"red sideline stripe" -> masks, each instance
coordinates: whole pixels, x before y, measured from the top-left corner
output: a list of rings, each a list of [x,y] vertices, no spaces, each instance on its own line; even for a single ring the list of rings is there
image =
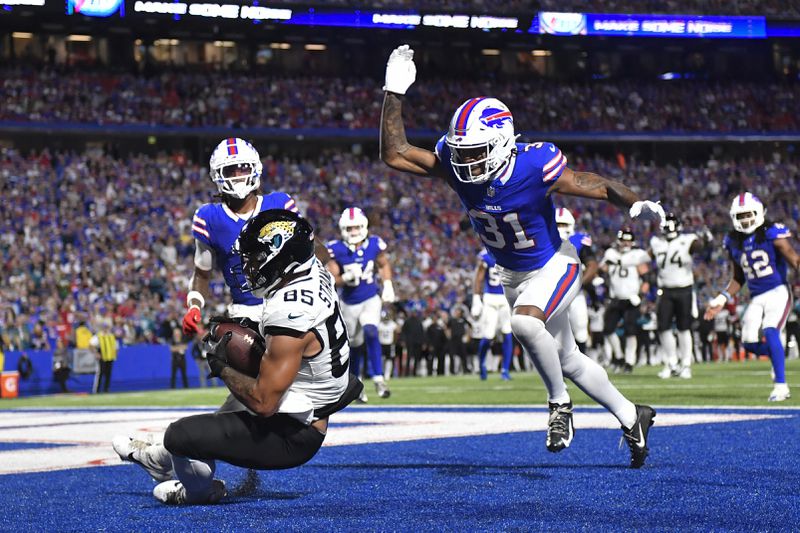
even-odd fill
[[[566,274],[557,288],[555,293],[544,312],[547,319],[558,306],[571,285],[575,281],[578,270],[578,264],[571,264],[568,269]]]
[[[465,131],[467,123],[468,117],[472,110],[475,106],[482,98],[473,98],[463,107],[456,124],[455,128],[456,132],[461,131]]]

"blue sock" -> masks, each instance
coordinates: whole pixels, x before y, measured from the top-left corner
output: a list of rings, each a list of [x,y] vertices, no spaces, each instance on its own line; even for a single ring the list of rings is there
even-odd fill
[[[513,350],[513,346],[512,335],[513,334],[509,333],[504,336],[502,348],[503,352],[503,356],[502,367],[503,372],[508,373],[510,369],[512,358]]]
[[[743,345],[747,351],[754,353],[758,355],[770,355],[769,348],[767,344],[762,342],[755,343],[743,343]]]
[[[371,377],[379,376],[383,376],[382,365],[382,354],[380,342],[378,335],[377,325],[365,325],[363,329],[364,331],[365,342],[368,362],[369,362],[367,370]]]
[[[480,367],[482,371],[485,369],[486,357],[491,344],[491,340],[485,338],[480,340],[479,347],[479,361]]]
[[[785,372],[785,354],[784,347],[781,341],[779,332],[777,328],[764,328],[763,333],[766,338],[766,342],[769,347],[769,351],[775,376],[775,383],[786,383]]]
[[[359,346],[352,346],[350,352],[350,368],[352,373],[360,378],[361,364],[364,355],[365,345],[363,344]]]

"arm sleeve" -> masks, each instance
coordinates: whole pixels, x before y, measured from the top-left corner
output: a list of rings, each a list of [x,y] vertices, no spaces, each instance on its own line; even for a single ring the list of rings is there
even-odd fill
[[[534,148],[541,153],[541,158],[542,166],[541,170],[542,174],[542,181],[549,184],[555,183],[561,175],[566,167],[567,163],[567,158],[553,143],[541,143],[540,148]]]
[[[781,223],[776,223],[766,230],[766,235],[769,240],[774,240],[778,239],[791,237],[791,230]]]

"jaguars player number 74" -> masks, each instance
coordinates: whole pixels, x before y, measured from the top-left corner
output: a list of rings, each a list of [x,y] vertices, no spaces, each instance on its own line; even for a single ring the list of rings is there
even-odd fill
[[[566,310],[580,291],[581,265],[574,246],[559,236],[551,194],[555,193],[605,200],[628,210],[633,218],[647,212],[663,219],[664,211],[658,203],[640,200],[628,187],[589,172],[575,172],[567,167],[567,159],[557,147],[549,142],[516,143],[512,113],[496,98],[479,97],[467,99],[453,114],[448,131],[439,141],[433,151],[411,145],[407,140],[402,115],[403,96],[416,79],[416,69],[411,48],[404,44],[393,51],[387,63],[380,133],[381,158],[391,168],[421,176],[441,179],[456,193],[469,217],[473,227],[496,262],[504,294],[512,309],[511,330],[530,355],[547,388],[549,412],[546,446],[549,451],[558,452],[569,446],[573,438],[572,403],[563,378],[568,378],[591,397],[614,414],[620,422],[631,453],[631,467],[642,467],[648,452],[647,437],[656,412],[650,407],[631,403],[611,383],[604,369],[580,351],[573,336]]]

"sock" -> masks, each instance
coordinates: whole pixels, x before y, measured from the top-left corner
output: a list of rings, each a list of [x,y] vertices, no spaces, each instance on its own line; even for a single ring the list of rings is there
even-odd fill
[[[512,330],[519,341],[526,350],[531,358],[547,389],[549,402],[562,404],[571,401],[564,381],[558,352],[559,348],[558,344],[551,334],[545,329],[545,324],[539,319],[528,315],[514,314],[511,319]]]
[[[367,372],[373,377],[383,375],[382,366],[382,354],[380,342],[378,335],[377,325],[365,325],[363,329],[364,333],[368,364]]]
[[[363,344],[359,346],[351,346],[350,357],[350,368],[352,373],[358,377],[361,377],[361,364],[364,357],[365,349],[365,345]]]
[[[208,495],[211,488],[215,470],[215,461],[211,460],[206,461],[178,456],[173,456],[173,467],[177,478],[183,485],[186,491],[188,502],[202,502]]]
[[[502,368],[503,372],[508,373],[512,362],[513,346],[512,333],[507,333],[509,334],[504,335],[502,348],[503,354]]]
[[[611,382],[605,370],[601,366],[576,349],[561,358],[564,375],[572,381],[583,391],[594,400],[610,411],[620,422],[624,427],[629,428],[635,424],[637,415],[635,405],[623,396]]]
[[[693,344],[692,335],[690,330],[678,331],[678,345],[681,357],[681,366],[685,368],[690,367],[693,361]]]
[[[485,338],[480,340],[479,345],[479,349],[478,353],[479,357],[479,364],[481,369],[486,369],[486,360],[487,354],[491,344],[491,340]]]
[[[766,342],[769,348],[769,352],[775,376],[774,383],[786,383],[785,372],[785,354],[784,347],[781,341],[780,334],[777,328],[764,328],[763,333],[766,338]]]
[[[632,367],[636,365],[637,349],[637,342],[635,336],[631,335],[632,336],[626,336],[625,341],[625,360],[626,364]]]
[[[619,337],[616,333],[612,333],[606,337],[611,347],[612,353],[611,361],[615,363],[621,362],[623,358],[621,343]]]
[[[659,333],[659,337],[662,349],[664,353],[664,365],[673,370],[677,367],[678,361],[676,350],[676,341],[672,331],[670,330],[666,330]]]

